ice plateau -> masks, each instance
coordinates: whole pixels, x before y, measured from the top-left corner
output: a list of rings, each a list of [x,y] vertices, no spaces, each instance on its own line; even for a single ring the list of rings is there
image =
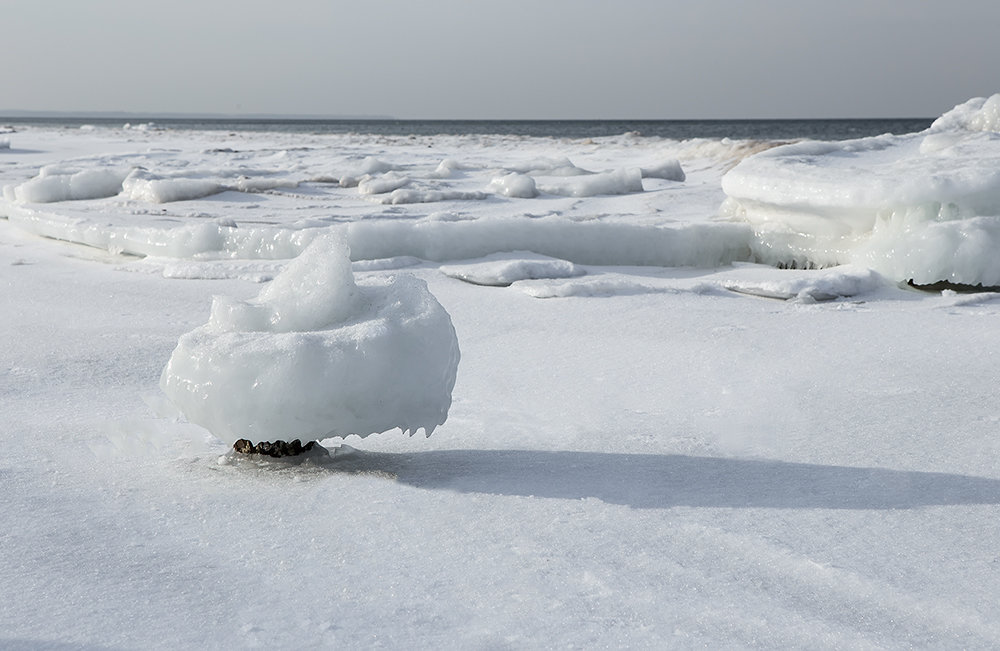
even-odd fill
[[[1000,94],[967,101],[940,117],[927,131],[904,135],[885,135],[841,142],[806,141],[778,147],[744,159],[721,179],[727,198],[722,212],[749,222],[755,231],[750,244],[757,259],[771,264],[826,266],[849,263],[866,266],[896,280],[927,284],[943,281],[967,285],[1000,286],[1000,262],[995,253],[1000,243]]]

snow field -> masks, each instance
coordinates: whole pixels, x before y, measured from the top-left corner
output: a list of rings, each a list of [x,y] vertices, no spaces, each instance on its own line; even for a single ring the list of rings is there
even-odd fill
[[[376,151],[355,136],[319,137],[292,145],[292,136],[269,134],[262,143],[233,141],[185,143],[169,132],[87,131],[60,135],[71,140],[111,139],[123,152],[87,156],[31,169],[31,160],[46,160],[44,154],[23,156],[10,174],[28,177],[4,186],[5,203],[0,209],[8,219],[31,232],[119,252],[158,257],[289,258],[298,255],[318,231],[343,226],[355,260],[407,255],[436,260],[459,260],[510,250],[530,250],[583,263],[638,264],[711,264],[748,256],[747,229],[710,221],[721,199],[715,171],[729,159],[705,160],[708,171],[687,182],[677,156],[702,156],[703,143],[637,143],[628,136],[598,144],[567,141],[564,149],[589,167],[611,171],[592,172],[564,157],[533,155],[548,151],[548,143],[519,138],[502,138],[482,151],[474,147],[477,137],[402,139],[385,151]],[[698,201],[689,208],[698,225],[658,206],[681,191]],[[724,157],[742,145],[710,153]]]
[[[156,162],[146,170],[164,178],[186,161],[220,179],[220,156],[249,178],[342,177],[385,162],[412,180],[403,190],[485,192],[492,178],[515,173],[542,179],[587,178],[573,170],[647,169],[672,156],[684,164],[685,182],[643,177],[643,193],[574,197],[552,194],[388,206],[330,181],[157,204],[120,195],[39,205],[6,201],[0,228],[0,325],[4,508],[0,544],[0,646],[150,647],[633,648],[991,648],[1000,643],[996,546],[1000,500],[996,400],[996,294],[919,293],[863,263],[816,271],[745,263],[755,226],[716,220],[722,174],[757,143],[667,143],[624,138],[592,144],[502,138],[340,139],[94,130],[79,132],[18,131],[0,177],[15,188],[55,161],[66,171]],[[358,291],[386,291],[389,316],[407,314],[406,302],[440,306],[434,334],[450,323],[462,348],[446,419],[428,440],[392,432],[323,440],[337,454],[327,463],[217,463],[231,444],[170,410],[158,387],[163,368],[186,333],[200,329],[212,354],[224,348],[214,336],[260,335],[259,348],[273,358],[281,336],[345,335],[337,320],[361,317],[348,278]],[[326,237],[343,237],[356,262],[337,254],[310,260]],[[39,232],[67,239],[93,237],[98,249],[38,238]],[[123,253],[141,245],[157,255],[139,259]],[[390,278],[415,277],[397,294]],[[417,383],[389,375],[393,387]]]

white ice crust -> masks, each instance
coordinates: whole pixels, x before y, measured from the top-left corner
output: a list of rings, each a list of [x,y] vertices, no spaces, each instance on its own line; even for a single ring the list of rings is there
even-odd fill
[[[54,168],[43,168],[36,177],[7,191],[12,199],[23,202],[46,203],[70,200],[92,199],[112,196],[121,192],[123,180],[131,173],[129,169],[95,169],[69,170]]]
[[[729,198],[723,208],[728,214],[748,220],[756,232],[752,242],[756,257],[763,262],[825,266],[848,263],[866,266],[896,280],[912,280],[918,283],[945,281],[966,284],[1000,285],[1000,261],[996,255],[1000,242],[1000,95],[970,100],[942,116],[925,132],[900,136],[888,135],[834,143],[805,142],[774,148],[743,160],[723,178],[723,188]]]
[[[216,296],[208,323],[182,336],[161,376],[161,388],[187,417],[223,439],[248,438],[252,440],[308,440],[353,434],[363,436],[396,428],[412,433],[422,428],[428,435],[447,418],[460,355],[457,338],[449,316],[420,279],[407,275],[374,278],[356,284],[345,243],[336,236],[326,235],[317,239],[251,301]]]
[[[833,142],[799,142],[775,147],[776,141],[695,140],[680,142],[628,136],[554,143],[543,139],[467,135],[382,139],[376,144],[352,135],[307,138],[270,135],[259,144],[201,133],[191,144],[187,136],[160,130],[112,132],[115,151],[53,162],[30,148],[9,152],[19,163],[0,175],[5,182],[0,214],[12,224],[41,235],[142,256],[185,259],[278,259],[295,257],[317,236],[333,230],[346,240],[356,260],[413,257],[436,262],[466,261],[497,253],[527,251],[583,265],[717,266],[745,260],[781,266],[826,267],[847,264],[870,269],[894,281],[1000,286],[1000,170],[1000,95],[969,100],[943,115],[924,132]],[[99,131],[57,135],[56,144],[66,141],[104,142]]]
[[[537,254],[527,251],[519,251],[507,253],[499,253],[486,256],[476,261],[463,264],[442,265],[439,270],[448,276],[474,284],[490,286],[508,286],[518,281],[530,279],[565,278],[580,276],[586,273],[584,269],[568,261]]]

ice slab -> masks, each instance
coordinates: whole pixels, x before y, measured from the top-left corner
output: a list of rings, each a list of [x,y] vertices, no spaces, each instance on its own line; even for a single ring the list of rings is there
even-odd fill
[[[745,159],[721,179],[727,198],[723,210],[733,217],[746,219],[756,231],[751,244],[756,258],[765,263],[825,266],[850,263],[869,267],[895,280],[913,280],[921,285],[941,281],[992,286],[1000,284],[1000,259],[995,255],[1000,245],[1000,144],[999,95],[967,101],[941,117],[925,132],[900,136],[888,135],[841,142],[803,142],[774,148]]]
[[[585,275],[585,270],[569,261],[533,253],[528,251],[492,254],[480,260],[463,264],[443,265],[440,269],[445,275],[474,284],[492,286],[508,286],[517,281],[529,279],[556,278],[564,278]]]

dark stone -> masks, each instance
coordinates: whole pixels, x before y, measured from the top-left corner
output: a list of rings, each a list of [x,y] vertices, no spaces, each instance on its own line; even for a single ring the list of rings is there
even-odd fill
[[[250,454],[254,452],[254,447],[251,441],[244,439],[239,439],[233,446],[235,451],[241,453],[246,454]]]
[[[980,283],[975,285],[942,281],[926,284],[918,284],[911,279],[906,282],[909,286],[922,291],[939,292],[946,290],[951,290],[959,293],[1000,292],[1000,286],[984,286]]]
[[[282,440],[277,440],[273,442],[263,441],[255,445],[250,441],[246,439],[240,439],[234,444],[233,448],[236,452],[244,454],[255,454],[277,458],[289,456],[295,456],[312,450],[316,443],[315,441],[310,441],[303,446],[299,438],[290,442],[286,442]]]

